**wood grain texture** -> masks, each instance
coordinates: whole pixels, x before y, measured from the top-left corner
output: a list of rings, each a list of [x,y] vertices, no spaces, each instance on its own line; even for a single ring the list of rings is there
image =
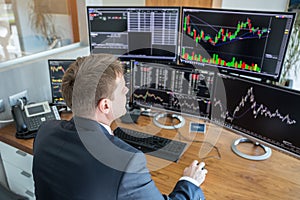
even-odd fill
[[[134,129],[152,134],[186,142],[188,147],[180,159],[177,163],[168,161],[147,155],[148,166],[150,170],[153,180],[161,192],[166,194],[170,193],[178,180],[180,178],[185,167],[189,165],[194,159],[201,160],[202,157],[212,157],[205,159],[206,167],[208,171],[207,177],[204,183],[201,187],[203,190],[207,199],[237,200],[254,200],[258,199],[263,200],[280,200],[284,199],[289,200],[300,200],[300,160],[273,149],[272,155],[269,159],[262,161],[250,161],[237,156],[231,150],[231,145],[232,141],[240,137],[240,136],[219,126],[212,125],[207,123],[207,130],[205,134],[190,134],[188,126],[190,121],[204,122],[200,120],[186,118],[186,125],[177,131],[173,130],[164,130],[157,127],[152,124],[152,118],[140,117],[137,124],[123,124],[117,119],[112,125],[112,129],[118,126]],[[0,130],[0,140],[18,148],[28,153],[32,153],[32,139],[27,140],[15,139],[15,129],[14,125],[10,124]],[[257,149],[250,145],[246,145],[241,147],[244,152],[256,154],[262,153],[260,149]],[[221,155],[221,159],[217,159],[218,153],[216,149],[211,147],[207,142],[214,144],[218,149]],[[63,118],[71,118],[67,116]]]
[[[180,140],[187,143],[188,147],[178,163],[171,163],[161,159],[147,156],[148,166],[151,171],[152,177],[161,192],[167,194],[171,192],[177,181],[180,178],[185,167],[189,165],[194,159],[201,160],[204,156],[209,157],[205,161],[208,172],[207,178],[201,187],[205,194],[207,199],[238,200],[254,200],[258,199],[263,200],[275,200],[283,199],[296,200],[300,199],[300,160],[273,149],[272,150],[272,155],[269,159],[262,161],[253,161],[242,158],[234,154],[231,150],[231,143],[240,136],[230,131],[218,126],[207,124],[207,130],[205,134],[190,134],[188,130],[189,119],[184,127],[179,129],[181,136],[174,130],[163,130],[152,125],[151,119],[142,117],[138,120],[138,124],[123,124],[118,121],[112,127],[121,126],[129,128],[134,128],[138,130],[170,138],[176,140]],[[243,152],[253,155],[258,155],[262,153],[261,149],[249,144],[243,144],[240,148]],[[218,155],[217,150],[211,147],[207,143],[203,143],[203,141],[214,143],[221,155],[221,159],[217,159]],[[191,142],[186,140],[194,140]]]

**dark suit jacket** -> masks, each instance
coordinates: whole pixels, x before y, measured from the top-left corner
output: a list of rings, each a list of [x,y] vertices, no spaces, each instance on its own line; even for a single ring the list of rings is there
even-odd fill
[[[146,166],[146,160],[144,154],[116,137],[109,134],[105,128],[95,121],[79,117],[75,117],[70,121],[50,121],[46,122],[40,127],[34,142],[33,174],[35,183],[35,193],[37,200],[97,200],[128,199],[132,200],[141,199],[152,199],[156,200],[165,199],[204,199],[204,196],[200,188],[189,182],[184,180],[177,183],[172,193],[168,196],[162,195],[156,187]]]

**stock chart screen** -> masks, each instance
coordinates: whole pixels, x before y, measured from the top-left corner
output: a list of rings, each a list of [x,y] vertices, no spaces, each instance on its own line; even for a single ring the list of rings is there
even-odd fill
[[[274,80],[278,80],[280,75],[289,39],[292,29],[295,15],[292,13],[242,11],[210,9],[183,8],[182,17],[182,29],[180,51],[180,62],[185,63],[217,67],[222,71]]]
[[[89,31],[90,47],[91,53],[108,53],[113,54],[125,60],[135,59],[138,60],[148,59],[173,62],[177,61],[178,48],[179,20],[180,11],[179,7],[88,7],[88,19]]]
[[[211,121],[215,123],[236,131],[251,139],[260,141],[266,144],[278,148],[295,156],[300,157],[300,136],[298,133],[300,129],[300,116],[299,109],[300,92],[278,86],[263,84],[257,81],[252,81],[222,74],[217,74],[216,79],[214,95],[212,99]]]
[[[183,68],[181,66],[173,65],[168,65],[152,63],[136,62],[133,69],[132,84],[132,93],[133,104],[143,107],[150,108],[155,108],[164,110],[168,112],[174,112],[193,116],[199,118],[209,118],[212,93],[214,82],[214,72],[203,70]]]
[[[76,60],[48,60],[49,74],[50,74],[49,79],[50,77],[50,83],[52,98],[52,103],[55,104],[65,104],[64,100],[62,96],[61,91],[62,78],[65,72],[71,63],[72,63]]]

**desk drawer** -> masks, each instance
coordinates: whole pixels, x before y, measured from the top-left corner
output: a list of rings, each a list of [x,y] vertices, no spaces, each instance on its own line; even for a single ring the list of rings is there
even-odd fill
[[[31,172],[32,171],[25,171],[16,167],[5,161],[3,163],[7,177],[8,183],[10,187],[11,190],[18,185],[22,186],[30,191],[34,191],[34,183],[33,176]]]
[[[25,170],[23,171],[31,172],[32,168],[33,156],[20,150],[5,143],[1,142],[0,143],[0,151],[2,159],[3,160],[19,168]]]
[[[28,198],[28,200],[34,200],[36,199],[35,197],[35,193],[34,195],[33,191],[31,191],[20,185],[13,185],[11,190],[17,194],[24,196]]]

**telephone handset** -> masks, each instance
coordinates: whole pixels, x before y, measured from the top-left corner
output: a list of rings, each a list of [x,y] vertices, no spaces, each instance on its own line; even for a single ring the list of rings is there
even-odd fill
[[[57,109],[54,105],[50,107],[48,102],[46,101],[44,102],[37,103],[25,105],[16,105],[12,107],[12,113],[16,126],[17,131],[16,133],[16,137],[24,139],[31,138],[35,137],[36,132],[41,124],[45,121],[49,120],[53,120],[55,119],[60,120],[60,117]]]

